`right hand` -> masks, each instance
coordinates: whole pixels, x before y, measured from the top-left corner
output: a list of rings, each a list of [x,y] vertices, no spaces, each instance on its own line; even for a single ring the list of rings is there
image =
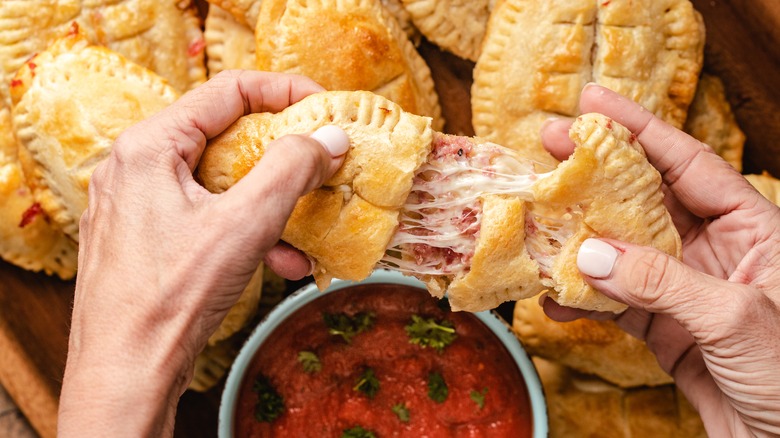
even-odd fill
[[[613,319],[629,333],[645,341],[663,369],[668,372],[699,412],[710,436],[780,435],[780,209],[763,197],[736,171],[701,142],[665,123],[637,104],[603,87],[591,84],[583,90],[580,103],[581,112],[599,112],[622,124],[636,134],[650,161],[661,173],[665,186],[667,207],[682,238],[683,262],[657,250],[617,241],[589,239],[580,247],[578,265],[586,281],[604,294],[631,307],[619,315],[565,309],[546,298],[545,311],[551,318],[561,321],[587,316],[596,319]],[[571,121],[560,120],[548,123],[543,132],[543,143],[558,159],[566,159],[574,146],[566,134]]]

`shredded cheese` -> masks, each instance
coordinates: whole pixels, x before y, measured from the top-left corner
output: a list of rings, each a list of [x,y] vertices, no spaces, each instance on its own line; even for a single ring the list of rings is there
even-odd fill
[[[560,218],[552,218],[539,215],[529,211],[526,215],[526,235],[525,244],[530,257],[536,261],[539,266],[541,275],[549,279],[554,260],[559,254],[561,249],[568,238],[572,236],[576,230],[576,223],[573,219],[573,213],[567,213]]]
[[[475,145],[467,137],[437,136],[434,141],[434,148],[425,164],[418,169],[411,192],[401,212],[399,228],[388,246],[388,250],[380,262],[380,266],[410,274],[431,276],[452,275],[468,272],[476,247],[476,242],[482,223],[482,196],[496,194],[516,196],[526,200],[532,200],[531,185],[548,174],[536,174],[534,168],[534,162],[520,158],[501,147],[490,143]]]

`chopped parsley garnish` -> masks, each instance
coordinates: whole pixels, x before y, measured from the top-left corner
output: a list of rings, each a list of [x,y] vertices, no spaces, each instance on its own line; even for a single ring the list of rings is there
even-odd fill
[[[404,403],[399,403],[392,406],[392,410],[396,415],[402,423],[408,423],[410,420],[409,410]]]
[[[479,409],[483,409],[485,401],[485,397],[488,391],[488,387],[486,387],[480,392],[481,391],[472,390],[470,393],[470,397],[477,405]]]
[[[298,354],[298,362],[302,365],[305,372],[310,374],[315,373],[321,371],[322,365],[318,357],[314,352],[308,351],[300,351]]]
[[[428,397],[437,403],[443,403],[447,399],[448,393],[448,388],[441,374],[437,372],[433,372],[429,374],[428,387]]]
[[[380,386],[379,382],[371,368],[367,368],[359,377],[353,389],[353,390],[361,392],[369,398],[373,398],[379,390]]]
[[[254,413],[255,419],[260,422],[272,422],[283,414],[285,408],[283,399],[265,376],[259,373],[252,388],[253,392],[257,393],[258,397]]]
[[[375,434],[369,430],[367,430],[360,426],[356,426],[349,429],[344,430],[340,438],[376,438]]]
[[[373,313],[360,312],[351,317],[343,313],[332,314],[324,313],[323,316],[324,321],[328,328],[330,334],[340,336],[349,344],[354,336],[362,332],[369,330],[373,325],[375,317]]]
[[[424,318],[417,315],[412,315],[412,322],[404,327],[411,343],[419,345],[424,348],[429,347],[436,349],[438,352],[442,352],[444,348],[452,343],[457,337],[453,324],[447,320],[437,321],[433,318]]]

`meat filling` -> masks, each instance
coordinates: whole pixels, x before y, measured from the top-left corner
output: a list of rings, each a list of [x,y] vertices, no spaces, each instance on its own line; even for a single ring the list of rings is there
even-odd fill
[[[434,138],[433,148],[425,164],[418,169],[411,192],[400,215],[400,226],[390,243],[386,255],[380,262],[380,266],[416,275],[451,276],[468,273],[482,222],[482,196],[496,194],[518,196],[527,200],[532,200],[531,187],[535,181],[547,174],[536,174],[533,161],[522,159],[512,151],[490,143],[476,144],[466,137],[437,134]]]

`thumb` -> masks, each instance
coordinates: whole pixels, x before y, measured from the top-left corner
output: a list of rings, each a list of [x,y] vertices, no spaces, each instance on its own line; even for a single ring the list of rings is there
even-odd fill
[[[577,258],[577,265],[587,282],[610,298],[649,312],[669,315],[701,342],[709,342],[713,325],[733,320],[735,307],[749,295],[734,289],[744,286],[716,278],[693,269],[672,256],[655,249],[607,239],[586,239],[580,247]]]
[[[278,239],[299,197],[320,186],[337,171],[343,162],[345,153],[349,150],[349,138],[341,128],[334,126],[323,126],[309,136],[303,135],[287,135],[270,143],[260,161],[240,180],[232,187],[221,195],[220,204],[230,215],[238,217],[247,234],[263,239],[268,237],[271,246]]]

